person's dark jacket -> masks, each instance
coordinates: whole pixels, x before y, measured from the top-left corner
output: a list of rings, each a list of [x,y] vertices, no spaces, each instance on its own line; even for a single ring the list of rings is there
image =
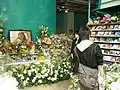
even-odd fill
[[[75,45],[76,47],[77,38],[74,38],[72,42],[71,53],[73,53],[74,49]]]
[[[92,44],[87,48],[83,51],[80,51],[78,47],[76,45],[77,49],[77,52],[79,57],[79,61],[77,58],[77,57],[74,52],[76,51],[73,52],[74,61],[75,65],[74,68],[74,73],[77,73],[78,72],[79,62],[82,64],[87,66],[91,68],[98,69],[98,65],[104,64],[103,63],[103,56],[101,51],[100,46],[94,43]],[[75,51],[75,48],[74,49]]]

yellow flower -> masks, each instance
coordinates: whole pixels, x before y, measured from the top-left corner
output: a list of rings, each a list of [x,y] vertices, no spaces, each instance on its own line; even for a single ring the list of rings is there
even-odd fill
[[[39,55],[38,60],[46,60],[46,57],[44,56],[40,56]]]

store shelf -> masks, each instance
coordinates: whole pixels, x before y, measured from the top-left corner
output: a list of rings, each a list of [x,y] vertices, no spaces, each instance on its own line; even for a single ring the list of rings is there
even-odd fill
[[[120,36],[109,36],[97,35],[91,35],[91,37],[104,37],[115,38],[119,38]]]
[[[99,26],[112,25],[120,25],[120,22],[116,22],[118,23],[113,23],[101,24],[88,24],[88,26]]]
[[[117,62],[114,60],[105,60],[103,61],[113,62]]]
[[[115,32],[119,31],[120,33],[120,29],[111,29],[99,30],[95,29],[97,30],[92,30],[92,32],[109,32],[114,31]]]
[[[93,41],[96,43],[107,44],[120,44],[120,42],[111,42],[99,41]]]
[[[120,55],[108,54],[102,54],[105,56],[111,56],[116,57],[120,57]]]
[[[100,49],[107,50],[111,50],[120,51],[120,49],[116,49],[108,48],[103,48],[103,47]]]
[[[120,45],[119,39],[120,37],[119,35],[115,35],[116,32],[120,32],[120,28],[119,28],[117,29],[115,29],[115,25],[119,25],[119,27],[120,27],[120,22],[116,23],[112,23],[104,24],[94,24],[88,25],[91,30],[92,34],[91,32],[91,39],[94,40],[95,40],[94,43],[107,45],[111,44],[114,45],[118,45],[116,46]],[[107,58],[102,58],[105,59],[104,61],[113,62],[119,62],[117,61],[116,61],[120,56],[119,54],[115,54],[117,53],[120,52],[120,48],[118,47],[117,47],[114,49],[113,47],[109,48],[105,47],[101,47],[102,50],[104,50],[104,53],[103,52],[104,57],[109,57]],[[114,33],[115,34],[110,34],[109,36],[109,33],[105,35],[104,33],[102,36],[102,32],[103,33],[106,32]],[[114,54],[110,54],[111,52],[112,50],[114,53]],[[101,38],[104,38],[102,39],[107,41],[102,41]],[[112,25],[112,30],[110,26]],[[106,52],[110,53],[109,54],[105,53]],[[101,34],[101,35],[99,34],[100,32]],[[106,60],[108,59],[109,59],[111,60]],[[117,42],[114,42],[115,41]]]
[[[110,60],[103,60],[106,62],[120,62],[120,61]]]

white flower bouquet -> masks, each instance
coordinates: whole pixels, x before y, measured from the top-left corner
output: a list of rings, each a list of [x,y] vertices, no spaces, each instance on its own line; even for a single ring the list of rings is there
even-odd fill
[[[72,75],[71,73],[71,84],[68,89],[69,90],[80,90],[80,86],[78,80],[78,76],[76,75]]]
[[[71,63],[69,61],[65,60],[57,60],[55,61],[50,62],[52,63],[47,64],[43,62],[39,64],[34,64],[34,63],[22,65],[14,66],[9,67],[9,70],[13,72],[12,73],[13,77],[15,77],[19,83],[18,86],[20,88],[28,87],[44,84],[49,84],[56,83],[60,81],[69,79],[70,77],[71,71],[72,73]]]
[[[106,90],[111,90],[111,88],[115,87],[114,88],[115,88],[119,85],[115,83],[120,83],[120,63],[114,63],[112,64],[108,65],[110,64],[106,65],[105,66],[105,80],[106,86]],[[117,86],[115,86],[115,85],[116,85]],[[117,90],[118,90],[118,89],[117,88]]]
[[[49,59],[54,60],[58,60],[59,59],[60,60],[67,59],[70,55],[71,48],[72,40],[68,38],[65,34],[62,34],[58,35],[51,35],[50,37],[46,37],[50,39],[51,43],[52,44],[44,44],[42,41],[42,37],[41,40],[38,38],[38,42],[35,42],[38,44],[36,45],[38,50],[39,50],[40,54],[41,52],[47,57],[49,57]]]

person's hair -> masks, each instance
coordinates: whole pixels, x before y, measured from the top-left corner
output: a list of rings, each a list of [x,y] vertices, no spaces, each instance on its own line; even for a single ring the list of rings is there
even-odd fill
[[[86,27],[82,27],[81,29],[80,27],[79,34],[79,38],[80,40],[79,41],[87,39],[89,39],[90,32],[88,28]]]
[[[19,32],[18,35],[22,34],[24,36],[23,40],[25,41],[26,40],[26,36],[25,36],[24,32]]]
[[[79,34],[79,30],[78,30],[74,33]]]
[[[69,29],[69,33],[73,33],[73,29]]]
[[[19,32],[18,35],[22,34],[23,35],[25,36],[23,32]]]

